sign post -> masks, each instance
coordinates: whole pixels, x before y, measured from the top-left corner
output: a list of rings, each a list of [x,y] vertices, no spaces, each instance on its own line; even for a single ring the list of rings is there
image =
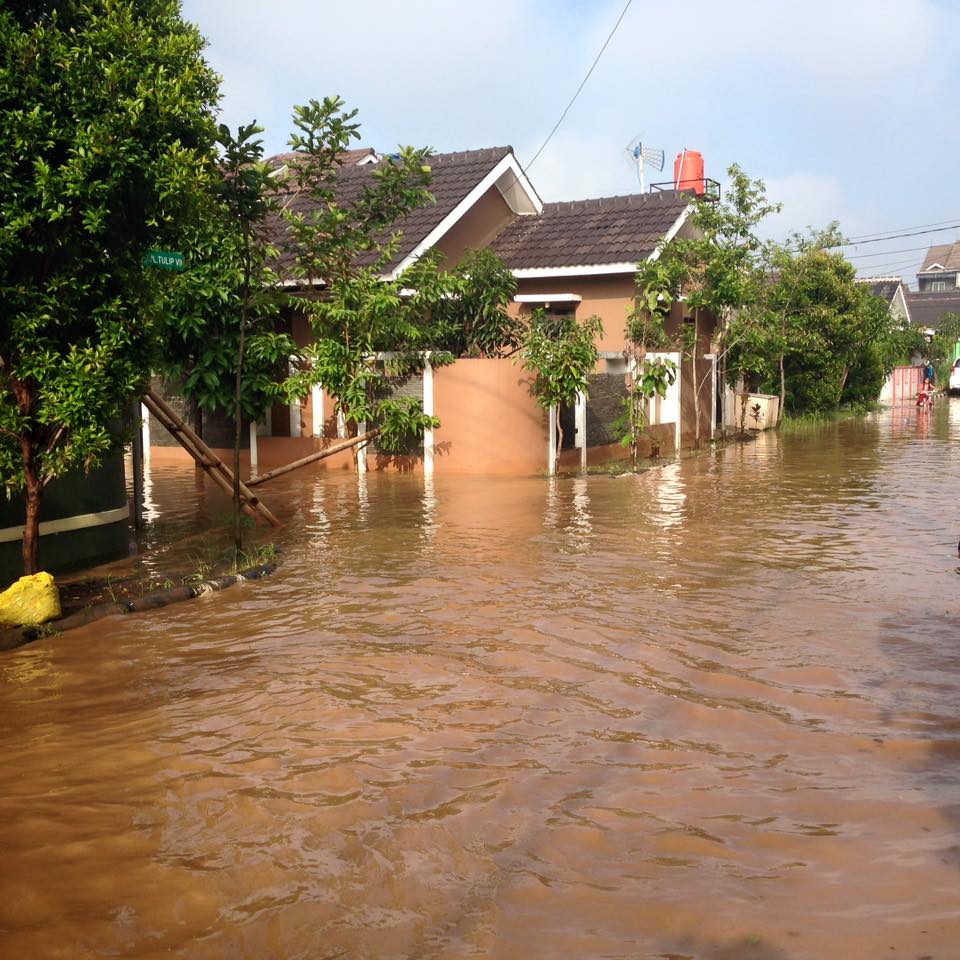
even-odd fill
[[[144,266],[181,272],[184,270],[184,256],[182,252],[149,250],[146,255],[143,262]]]

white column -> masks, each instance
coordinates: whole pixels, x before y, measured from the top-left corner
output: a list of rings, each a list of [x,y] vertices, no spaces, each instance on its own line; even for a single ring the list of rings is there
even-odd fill
[[[357,465],[358,473],[366,473],[367,469],[367,459],[366,442],[357,445]],[[366,421],[360,421],[358,424],[358,435],[366,434],[367,426]]]
[[[141,422],[143,457],[144,463],[150,460],[150,414],[146,405],[141,403]]]
[[[302,436],[301,407],[299,398],[296,398],[289,403],[290,419],[290,436],[298,438]],[[292,358],[288,363],[288,370],[291,377],[295,372],[295,365]]]
[[[429,351],[424,358],[422,401],[423,412],[429,416],[434,416],[434,387],[433,370]],[[424,432],[424,476],[432,475],[434,471],[434,431],[432,427],[427,427]]]
[[[257,423],[251,420],[249,427],[250,472],[251,477],[256,477],[258,474],[258,446]]]
[[[342,410],[337,411],[337,438],[343,439],[347,437],[346,428],[346,423],[345,416]]]
[[[581,469],[585,472],[587,465],[586,408],[587,397],[583,392],[578,392],[576,397],[575,406],[575,445],[581,452]]]
[[[552,476],[556,473],[557,437],[557,415],[558,411],[556,405],[549,407],[548,414],[548,475]]]
[[[312,437],[317,438],[322,437],[324,417],[322,388],[318,385],[314,385],[311,389],[312,427]]]

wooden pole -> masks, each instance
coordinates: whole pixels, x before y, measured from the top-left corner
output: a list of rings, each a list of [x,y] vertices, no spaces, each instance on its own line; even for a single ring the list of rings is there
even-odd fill
[[[233,473],[169,406],[162,398],[151,389],[144,395],[144,403],[163,425],[187,451],[219,487],[233,496]],[[240,490],[243,501],[243,511],[256,520],[259,514],[273,526],[280,526],[280,522],[270,510],[241,481]]]
[[[299,468],[318,461],[348,449],[358,444],[366,442],[375,438],[380,431],[376,429],[333,445],[323,450],[316,452],[305,457],[274,469],[249,480],[247,486],[252,487]]]

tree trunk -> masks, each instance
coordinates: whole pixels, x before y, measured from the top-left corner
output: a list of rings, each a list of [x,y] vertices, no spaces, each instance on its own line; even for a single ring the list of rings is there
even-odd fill
[[[561,405],[557,403],[557,413],[556,417],[557,433],[558,434],[555,459],[554,470],[555,476],[559,471],[560,459],[562,450],[563,438],[563,431],[560,414],[561,412]]]
[[[783,419],[785,402],[785,380],[784,357],[783,351],[781,351],[779,357],[779,373],[780,381],[779,402],[776,426],[778,429],[781,424]]]
[[[43,487],[36,469],[35,452],[29,440],[22,440],[25,482],[25,504],[26,512],[22,550],[23,570],[25,575],[31,575],[40,571],[39,549],[40,545],[39,526]]]
[[[235,423],[233,469],[233,518],[235,551],[238,555],[243,549],[243,517],[241,508],[240,473],[240,456],[242,437],[242,410],[242,377],[246,331],[249,309],[249,287],[250,267],[248,254],[245,265],[244,290],[235,381],[234,416]]]

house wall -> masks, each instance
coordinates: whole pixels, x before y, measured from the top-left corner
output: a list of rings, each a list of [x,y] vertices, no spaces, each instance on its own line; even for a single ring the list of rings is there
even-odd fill
[[[442,425],[434,432],[436,472],[521,475],[543,472],[547,465],[547,418],[531,393],[531,376],[511,359],[463,359],[434,371],[435,413]]]
[[[620,275],[523,279],[518,281],[517,294],[539,295],[553,293],[572,293],[583,297],[575,312],[579,319],[597,315],[603,323],[604,334],[598,345],[599,350],[606,352],[621,352],[626,346],[626,323],[628,312],[632,309],[635,290],[633,274]],[[509,309],[513,316],[529,315],[537,305],[513,303]]]
[[[484,248],[496,238],[516,216],[503,198],[496,186],[492,185],[473,206],[435,245],[447,258],[445,265],[448,269],[456,265],[468,250]]]

